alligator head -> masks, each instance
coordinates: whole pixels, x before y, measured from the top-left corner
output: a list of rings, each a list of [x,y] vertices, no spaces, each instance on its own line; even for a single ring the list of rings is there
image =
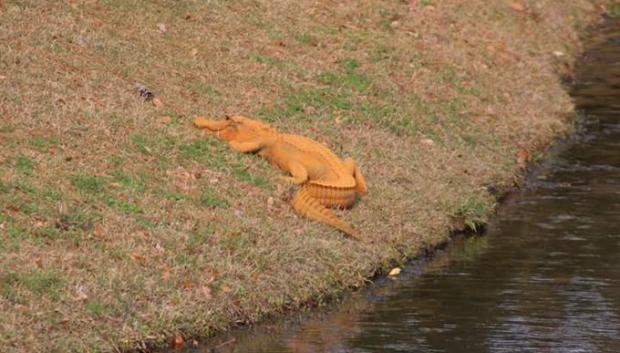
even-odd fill
[[[195,126],[206,129],[211,132],[215,133],[216,137],[222,140],[229,141],[249,141],[264,137],[265,136],[276,131],[267,124],[242,116],[228,116],[224,119],[220,120],[211,120],[201,117],[197,117],[194,121]]]

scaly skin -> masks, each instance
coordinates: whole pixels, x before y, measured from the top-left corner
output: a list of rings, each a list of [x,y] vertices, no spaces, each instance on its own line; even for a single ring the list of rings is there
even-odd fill
[[[354,160],[350,159],[341,160],[325,146],[313,140],[300,136],[280,133],[268,125],[242,116],[235,116],[220,120],[210,120],[200,117],[196,118],[194,122],[195,126],[206,129],[222,140],[227,141],[234,150],[245,153],[254,151],[274,165],[291,175],[281,178],[296,185],[301,185],[301,189],[294,196],[291,203],[294,209],[301,215],[330,225],[353,237],[357,237],[357,232],[327,208],[349,208],[353,206],[358,195],[367,193],[367,189],[364,179]]]

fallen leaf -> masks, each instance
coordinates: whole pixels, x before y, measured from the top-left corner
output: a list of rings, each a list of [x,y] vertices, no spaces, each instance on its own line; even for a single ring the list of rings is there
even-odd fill
[[[102,238],[104,237],[104,233],[102,225],[100,223],[96,223],[94,227],[93,234],[94,236],[98,238]]]
[[[200,289],[200,293],[203,297],[204,299],[208,300],[212,298],[211,290],[210,287],[206,286],[202,286]]]
[[[183,348],[185,344],[185,342],[182,336],[178,335],[176,335],[173,339],[172,344],[173,348],[178,349]]]
[[[530,159],[529,153],[527,150],[521,149],[523,150],[518,151],[517,156],[517,162],[519,166],[520,167],[524,169],[527,165],[527,163]]]
[[[162,280],[166,281],[170,278],[171,272],[170,274],[170,269],[166,268],[166,270],[165,268],[162,274]]]
[[[183,289],[188,290],[192,290],[194,288],[194,284],[189,280],[187,280],[182,284]]]
[[[158,97],[156,97],[152,99],[152,102],[155,107],[160,108],[164,106],[164,104],[162,100]]]
[[[424,138],[426,139],[423,139],[419,142],[425,145],[431,146],[435,144],[433,140],[428,138]]]
[[[43,268],[43,261],[42,257],[38,257],[35,259],[35,263],[38,268],[41,269]]]
[[[165,248],[159,243],[158,242],[155,246],[155,250],[160,254],[163,254],[165,252]]]
[[[146,258],[138,252],[136,251],[129,253],[129,257],[135,262],[140,264],[144,264],[146,262]]]
[[[401,273],[401,269],[397,267],[395,268],[394,268],[389,272],[389,276],[396,276],[400,274]]]
[[[79,285],[77,286],[76,287],[76,300],[81,301],[87,300],[89,298],[84,287],[85,286]]]
[[[520,12],[525,12],[526,10],[525,6],[522,4],[518,2],[514,2],[510,4],[510,7],[514,10]]]

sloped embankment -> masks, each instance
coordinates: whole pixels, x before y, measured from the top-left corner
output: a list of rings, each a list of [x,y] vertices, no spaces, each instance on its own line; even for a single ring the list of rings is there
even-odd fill
[[[205,335],[230,324],[250,322],[279,311],[321,301],[346,289],[363,285],[369,276],[395,261],[403,261],[446,240],[451,229],[481,225],[494,205],[496,191],[512,186],[519,178],[522,164],[570,126],[573,108],[558,76],[567,70],[579,48],[578,34],[601,11],[594,1],[386,1],[264,1],[155,2],[107,1],[25,2],[0,1],[0,341],[3,352],[94,351],[134,347],[139,341],[160,342],[173,335]],[[286,202],[287,189],[273,180],[277,173],[256,157],[239,155],[193,129],[190,122],[196,114],[220,116],[226,113],[242,113],[266,120],[282,131],[297,133],[322,141],[342,156],[351,156],[361,164],[371,192],[353,209],[340,215],[359,229],[365,240],[352,243],[331,228],[296,217]],[[146,103],[132,90],[136,81],[147,86],[160,98],[158,105]]]

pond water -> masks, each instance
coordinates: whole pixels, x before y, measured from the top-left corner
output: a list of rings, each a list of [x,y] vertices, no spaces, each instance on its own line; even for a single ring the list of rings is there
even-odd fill
[[[485,235],[459,239],[427,261],[412,264],[395,280],[384,280],[373,288],[356,293],[333,308],[324,311],[237,331],[211,340],[212,345],[190,349],[196,352],[314,352],[615,352],[620,352],[620,22],[610,22],[602,27],[579,64],[571,94],[585,117],[575,137],[556,149],[540,170],[532,174],[523,190],[510,198],[501,208]]]

